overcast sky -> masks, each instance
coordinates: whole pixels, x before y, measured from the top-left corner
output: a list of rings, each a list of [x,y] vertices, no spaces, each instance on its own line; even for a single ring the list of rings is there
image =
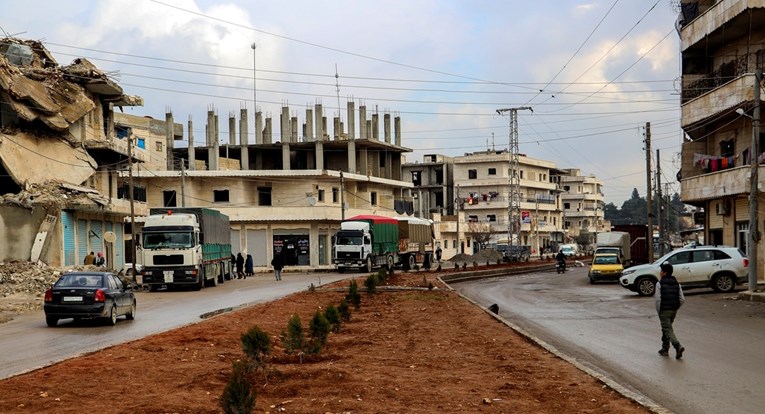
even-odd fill
[[[168,107],[178,123],[193,118],[196,143],[203,144],[206,113],[211,106],[220,115],[221,142],[227,142],[228,113],[251,107],[256,96],[258,108],[274,118],[274,140],[279,140],[279,115],[285,102],[302,125],[306,106],[322,102],[330,129],[339,104],[344,109],[348,100],[402,117],[402,145],[412,149],[407,162],[421,161],[424,154],[462,155],[469,152],[508,148],[509,119],[497,115],[496,109],[530,106],[534,111],[518,111],[520,153],[555,162],[559,168],[578,168],[603,180],[606,200],[620,206],[636,187],[642,197],[646,191],[644,124],[651,123],[654,166],[657,148],[661,153],[662,183],[669,183],[671,192],[680,192],[676,177],[682,133],[679,124],[679,37],[675,28],[676,14],[669,0],[503,0],[300,1],[112,0],[0,0],[0,27],[10,36],[42,40],[62,66],[85,56],[121,84],[127,94],[143,96],[146,106],[124,109],[128,113],[163,119]],[[254,93],[253,73],[258,77]]]

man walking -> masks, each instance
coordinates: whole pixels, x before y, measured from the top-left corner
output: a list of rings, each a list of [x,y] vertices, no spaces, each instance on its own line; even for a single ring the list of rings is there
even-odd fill
[[[676,337],[673,330],[673,323],[678,310],[684,302],[685,298],[681,286],[673,275],[673,266],[666,262],[660,265],[660,276],[661,280],[656,284],[656,307],[658,314],[662,332],[662,346],[658,353],[663,356],[668,356],[670,343],[676,349],[676,359],[681,359],[685,350]]]
[[[281,280],[281,272],[283,267],[283,263],[281,255],[281,254],[276,253],[278,254],[275,254],[271,262],[272,267],[273,265],[276,280],[279,281]]]

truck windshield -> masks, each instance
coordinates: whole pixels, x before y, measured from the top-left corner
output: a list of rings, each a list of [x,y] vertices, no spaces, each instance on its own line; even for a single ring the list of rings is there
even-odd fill
[[[336,244],[341,245],[362,245],[362,237],[360,236],[352,236],[338,235],[337,239]]]
[[[187,232],[168,232],[164,233],[144,233],[144,249],[170,248],[189,248],[193,246],[192,241],[192,234]]]

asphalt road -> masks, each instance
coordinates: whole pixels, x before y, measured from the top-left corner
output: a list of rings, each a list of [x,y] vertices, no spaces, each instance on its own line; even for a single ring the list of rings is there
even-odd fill
[[[640,297],[614,283],[589,285],[585,268],[573,268],[563,275],[547,272],[452,284],[456,290],[485,307],[496,303],[499,307],[499,316],[519,326],[595,371],[603,373],[619,383],[676,413],[765,413],[762,391],[765,380],[765,370],[762,357],[765,340],[765,304],[733,300],[737,295],[716,293],[707,289],[686,291],[686,301],[675,322],[675,331],[686,350],[683,360],[675,360],[673,350],[669,358],[658,356],[661,332],[652,297]]]
[[[75,324],[71,319],[60,321],[57,327],[51,328],[46,325],[43,311],[28,313],[0,326],[0,379],[15,375],[80,355],[200,321],[202,315],[228,308],[271,301],[299,291],[307,290],[310,284],[317,286],[346,278],[354,274],[343,275],[326,273],[283,273],[282,281],[275,281],[273,275],[259,275],[244,280],[232,280],[218,286],[197,291],[178,291],[138,292],[136,320],[130,321],[120,317],[116,326],[104,326],[94,321],[83,321]]]

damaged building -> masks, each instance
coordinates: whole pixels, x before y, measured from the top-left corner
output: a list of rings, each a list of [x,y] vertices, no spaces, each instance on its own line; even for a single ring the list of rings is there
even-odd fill
[[[119,197],[119,170],[125,168],[128,162],[128,142],[115,132],[114,108],[143,105],[140,98],[123,94],[122,88],[86,59],[77,59],[67,66],[60,66],[41,42],[4,37],[0,42],[0,239],[0,260],[28,260],[58,266],[81,264],[89,251],[104,252],[110,265],[118,268],[125,259],[123,239],[125,217],[131,214],[128,197]],[[146,206],[138,204],[135,214],[146,214]]]

